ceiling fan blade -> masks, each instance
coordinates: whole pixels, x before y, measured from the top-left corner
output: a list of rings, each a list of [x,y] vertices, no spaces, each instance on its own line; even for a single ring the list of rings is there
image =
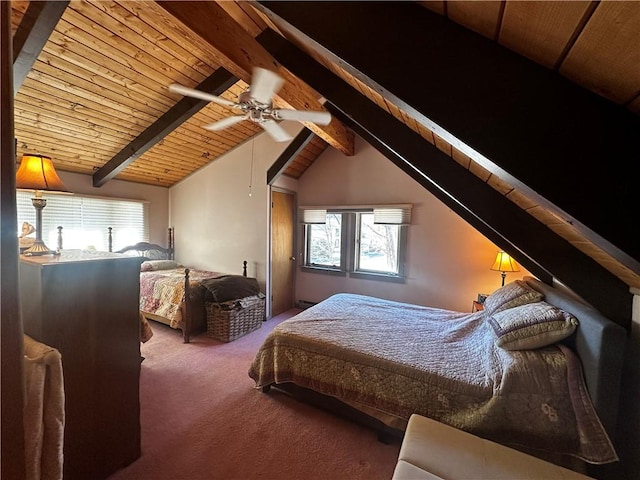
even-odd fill
[[[190,88],[177,84],[171,84],[168,88],[171,92],[178,93],[183,95],[192,97],[207,101],[213,102],[225,106],[232,107],[236,107],[237,103],[231,101],[202,91]]]
[[[278,74],[269,70],[257,67],[253,68],[252,82],[250,88],[250,93],[251,97],[260,103],[265,104],[270,104],[274,95],[281,87],[284,81]]]
[[[278,109],[273,111],[277,118],[284,120],[296,120],[302,122],[311,122],[320,125],[328,125],[331,121],[331,115],[329,112],[321,111],[306,111],[286,109]]]
[[[206,130],[216,131],[224,129],[236,124],[248,118],[248,115],[239,115],[235,116],[231,116],[210,124],[204,126],[203,128],[208,129]]]
[[[276,121],[272,120],[267,120],[259,123],[266,132],[277,142],[284,142],[292,139],[293,137],[286,132]]]

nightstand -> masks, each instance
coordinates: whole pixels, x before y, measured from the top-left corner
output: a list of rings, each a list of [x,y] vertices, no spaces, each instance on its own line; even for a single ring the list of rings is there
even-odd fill
[[[484,310],[484,304],[477,301],[473,301],[472,308],[472,312],[476,312]]]

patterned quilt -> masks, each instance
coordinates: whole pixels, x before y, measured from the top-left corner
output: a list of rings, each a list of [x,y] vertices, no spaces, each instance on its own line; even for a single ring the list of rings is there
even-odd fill
[[[607,463],[617,460],[617,455],[595,412],[584,383],[579,358],[565,346],[557,345],[534,350],[510,351],[497,347],[482,311],[470,314],[395,302],[353,294],[337,294],[282,323],[271,332],[257,353],[248,373],[258,388],[275,383],[290,382],[339,399],[395,428],[404,429],[411,414],[417,413],[500,443],[535,451],[573,456],[591,463]]]
[[[182,307],[185,291],[184,286],[184,268],[140,272],[140,310],[166,318],[172,328],[183,328]],[[202,270],[190,269],[189,276],[192,295],[204,295],[200,286],[202,281],[208,279],[225,275],[221,273]]]

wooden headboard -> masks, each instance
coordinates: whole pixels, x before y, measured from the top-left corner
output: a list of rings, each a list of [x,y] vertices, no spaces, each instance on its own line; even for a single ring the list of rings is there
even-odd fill
[[[125,247],[115,252],[116,253],[126,253],[135,252],[137,256],[141,256],[151,260],[172,259],[171,260],[175,259],[175,253],[173,228],[168,228],[168,247],[163,247],[157,244],[146,242],[140,242],[134,245]],[[108,227],[108,251],[112,252],[113,237],[112,234],[112,227]]]
[[[165,248],[158,245],[146,242],[140,242],[134,245],[125,247],[115,252],[116,253],[134,253],[138,256],[151,260],[161,260],[168,259],[173,260],[174,256],[173,249],[169,248]]]
[[[557,288],[547,285],[532,277],[525,277],[524,281],[538,291],[544,294],[544,301],[554,305],[574,315],[580,322],[575,334],[568,338],[566,342],[577,354],[581,360],[588,391],[598,415],[610,438],[614,440],[619,405],[621,380],[625,348],[627,340],[625,328],[609,320],[592,307]]]

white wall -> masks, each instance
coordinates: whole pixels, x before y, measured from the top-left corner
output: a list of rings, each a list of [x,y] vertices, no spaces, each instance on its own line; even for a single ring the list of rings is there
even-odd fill
[[[344,292],[372,295],[388,299],[469,312],[478,293],[490,293],[501,286],[500,272],[489,271],[499,248],[487,239],[420,185],[362,139],[356,136],[356,155],[348,157],[329,147],[305,173],[298,182],[298,205],[343,205],[401,203],[413,203],[411,225],[408,229],[407,280],[405,284],[331,276],[297,271],[296,299],[318,302],[335,293]],[[522,267],[520,272],[508,274],[507,282],[531,274]],[[303,259],[300,251],[297,258]]]
[[[277,143],[263,132],[202,168],[170,189],[170,223],[175,229],[176,259],[185,265],[219,272],[241,274],[243,260],[248,261],[248,275],[257,278],[261,286],[265,287],[269,254],[270,190],[266,182],[267,171],[287,146],[288,142]],[[282,126],[294,136],[302,127],[296,122],[283,122]],[[295,189],[295,182],[285,182],[287,189]]]
[[[167,247],[168,239],[167,234],[169,213],[169,188],[154,186],[113,179],[98,188],[92,186],[92,176],[62,171],[58,171],[59,176],[69,191],[79,194],[149,201],[149,241]]]

